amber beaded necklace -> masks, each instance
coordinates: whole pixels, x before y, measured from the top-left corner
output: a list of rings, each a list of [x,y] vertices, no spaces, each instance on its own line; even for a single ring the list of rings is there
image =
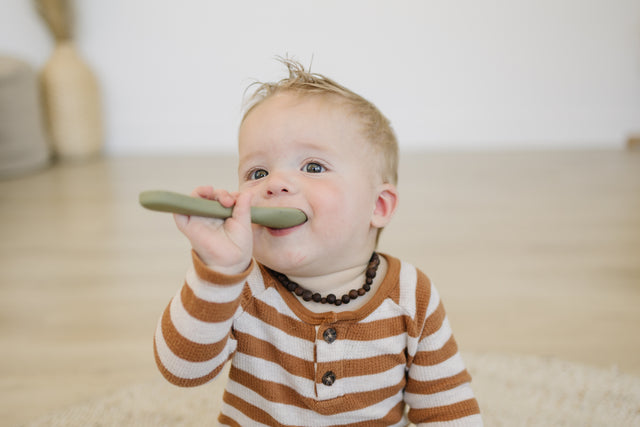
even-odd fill
[[[348,293],[343,295],[340,299],[333,294],[329,294],[325,297],[311,291],[303,288],[295,282],[290,280],[286,275],[272,270],[269,270],[272,275],[287,289],[303,299],[305,301],[312,301],[324,304],[332,304],[338,306],[343,304],[347,304],[352,300],[364,295],[370,291],[373,280],[375,278],[380,261],[378,254],[374,252],[371,257],[365,275],[365,282],[361,288],[352,290]]]

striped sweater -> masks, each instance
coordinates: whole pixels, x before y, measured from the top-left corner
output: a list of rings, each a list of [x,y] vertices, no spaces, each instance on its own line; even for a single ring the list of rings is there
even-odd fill
[[[255,260],[245,273],[235,276],[222,275],[207,268],[194,252],[193,267],[188,272],[185,285],[170,303],[159,322],[154,341],[155,356],[159,369],[167,380],[179,386],[196,386],[209,382],[219,374],[227,361],[232,360],[219,421],[221,425],[238,426],[266,425],[273,426],[401,426],[410,421],[419,425],[468,426],[482,425],[478,406],[470,386],[470,377],[462,361],[442,304],[436,290],[424,274],[410,265],[387,255],[388,271],[373,298],[357,311],[314,313],[304,308],[295,295],[285,289]]]

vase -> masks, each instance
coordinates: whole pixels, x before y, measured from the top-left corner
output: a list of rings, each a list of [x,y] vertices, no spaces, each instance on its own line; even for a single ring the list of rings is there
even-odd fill
[[[95,75],[79,55],[77,49],[70,40],[58,42],[50,58],[43,68],[41,75],[41,85],[45,118],[55,156],[61,160],[82,160],[97,156],[101,153],[103,144],[103,130],[102,126],[99,88]]]

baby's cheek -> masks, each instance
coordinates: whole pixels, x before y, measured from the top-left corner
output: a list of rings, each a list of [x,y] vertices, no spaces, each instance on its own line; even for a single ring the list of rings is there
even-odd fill
[[[265,245],[263,233],[264,230],[260,230],[259,226],[253,225],[253,251],[254,255],[260,255],[265,249]]]
[[[327,212],[333,212],[337,213],[348,201],[351,196],[340,186],[336,184],[326,184],[321,186],[317,186],[313,189],[313,193],[308,196],[313,200],[314,208]]]
[[[348,235],[353,231],[353,227],[356,226],[354,219],[352,206],[347,202],[337,202],[335,199],[327,202],[323,211],[317,217],[318,221],[315,225],[315,230],[317,234],[323,238],[332,239],[339,239]]]

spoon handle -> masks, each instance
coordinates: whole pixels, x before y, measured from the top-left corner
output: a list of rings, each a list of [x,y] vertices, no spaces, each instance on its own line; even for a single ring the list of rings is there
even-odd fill
[[[142,206],[150,210],[196,216],[223,219],[229,218],[232,214],[232,208],[226,208],[216,201],[193,197],[173,192],[158,190],[140,192],[139,201]],[[303,223],[308,219],[302,210],[291,208],[259,207],[251,207],[251,219],[253,223],[276,229],[292,227]]]

